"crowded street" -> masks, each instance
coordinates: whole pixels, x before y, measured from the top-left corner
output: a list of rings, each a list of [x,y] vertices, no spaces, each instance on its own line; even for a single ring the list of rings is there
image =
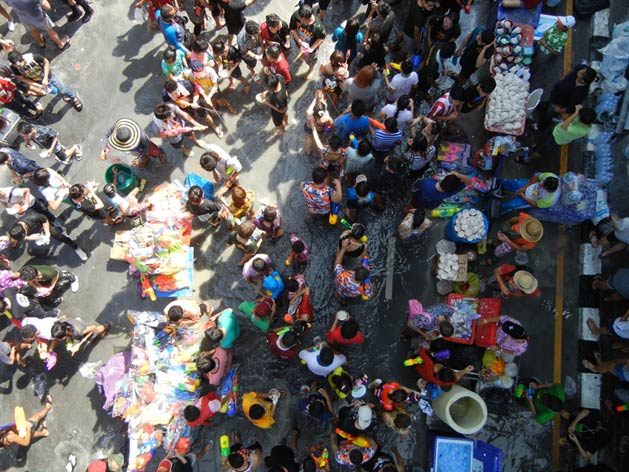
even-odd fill
[[[323,472],[621,471],[629,469],[629,122],[629,6],[623,2],[507,0],[341,0],[288,2],[281,0],[142,0],[135,2],[1,0],[0,19],[0,200],[3,204],[0,241],[0,470],[40,472],[154,471]]]

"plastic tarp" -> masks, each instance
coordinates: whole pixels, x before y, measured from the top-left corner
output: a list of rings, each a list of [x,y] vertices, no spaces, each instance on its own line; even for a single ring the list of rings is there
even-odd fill
[[[599,50],[603,55],[600,71],[604,78],[602,85],[604,91],[610,93],[617,93],[623,91],[627,86],[627,81],[624,77],[624,72],[629,64],[629,36],[621,36],[613,39],[603,48]]]

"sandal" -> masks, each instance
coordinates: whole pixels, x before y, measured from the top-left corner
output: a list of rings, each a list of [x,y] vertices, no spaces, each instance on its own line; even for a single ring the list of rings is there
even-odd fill
[[[274,388],[269,391],[269,395],[273,404],[276,405],[280,398],[281,398],[281,394],[279,390],[275,388]]]
[[[73,472],[75,468],[77,463],[77,459],[75,455],[72,453],[70,453],[66,466],[66,472]]]
[[[73,158],[76,161],[80,161],[82,158],[83,157],[82,148],[80,144],[76,144],[77,150]]]
[[[73,99],[72,100],[72,104],[76,111],[77,110],[79,113],[83,108],[83,104],[79,97],[78,96]]]
[[[67,35],[64,39],[63,46],[58,48],[62,51],[69,48],[71,44],[70,38]]]

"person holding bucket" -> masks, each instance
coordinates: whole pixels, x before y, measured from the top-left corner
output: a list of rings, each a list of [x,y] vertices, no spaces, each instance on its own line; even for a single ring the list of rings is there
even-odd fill
[[[135,155],[132,165],[142,169],[146,167],[152,157],[160,159],[160,163],[164,163],[166,159],[165,152],[151,140],[135,121],[125,118],[120,118],[105,135],[105,145],[101,150],[99,156],[101,160],[106,160],[112,148]]]

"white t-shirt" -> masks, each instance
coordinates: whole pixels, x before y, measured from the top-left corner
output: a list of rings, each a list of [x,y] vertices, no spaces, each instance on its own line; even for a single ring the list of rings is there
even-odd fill
[[[67,197],[68,189],[63,187],[64,181],[62,177],[54,171],[48,168],[50,174],[49,177],[49,185],[46,187],[38,187],[41,193],[45,200],[49,202],[57,199],[60,195],[65,194]]]
[[[413,113],[409,110],[402,110],[398,113],[397,120],[398,124],[398,128],[401,130],[405,129],[406,125],[413,119]],[[394,117],[397,110],[397,107],[395,103],[387,105],[383,107],[381,111],[389,118]]]
[[[412,71],[406,78],[401,73],[394,76],[390,83],[390,87],[395,90],[392,94],[387,91],[386,97],[388,101],[393,102],[397,101],[397,99],[403,95],[410,95],[412,87],[418,83],[418,76],[416,72]]]
[[[216,170],[222,178],[226,179],[230,178],[233,173],[239,172],[242,170],[242,166],[237,157],[231,155],[221,147],[215,144],[208,144],[205,150],[214,152],[219,155],[220,159],[217,163]]]
[[[312,351],[303,349],[299,353],[299,358],[306,363],[309,370],[315,375],[325,377],[346,362],[346,357],[341,354],[335,354],[332,363],[328,366],[321,366],[318,361],[319,350]]]
[[[615,235],[618,240],[626,244],[629,244],[629,218],[623,218],[617,220],[616,224],[616,228],[614,232]]]
[[[54,317],[39,318],[31,317],[25,317],[22,321],[22,326],[33,325],[39,332],[38,337],[49,341],[52,340],[51,329],[55,322],[60,321]]]
[[[625,339],[629,339],[629,321],[621,321],[622,317],[617,317],[613,323],[613,328],[615,333],[620,337]]]

